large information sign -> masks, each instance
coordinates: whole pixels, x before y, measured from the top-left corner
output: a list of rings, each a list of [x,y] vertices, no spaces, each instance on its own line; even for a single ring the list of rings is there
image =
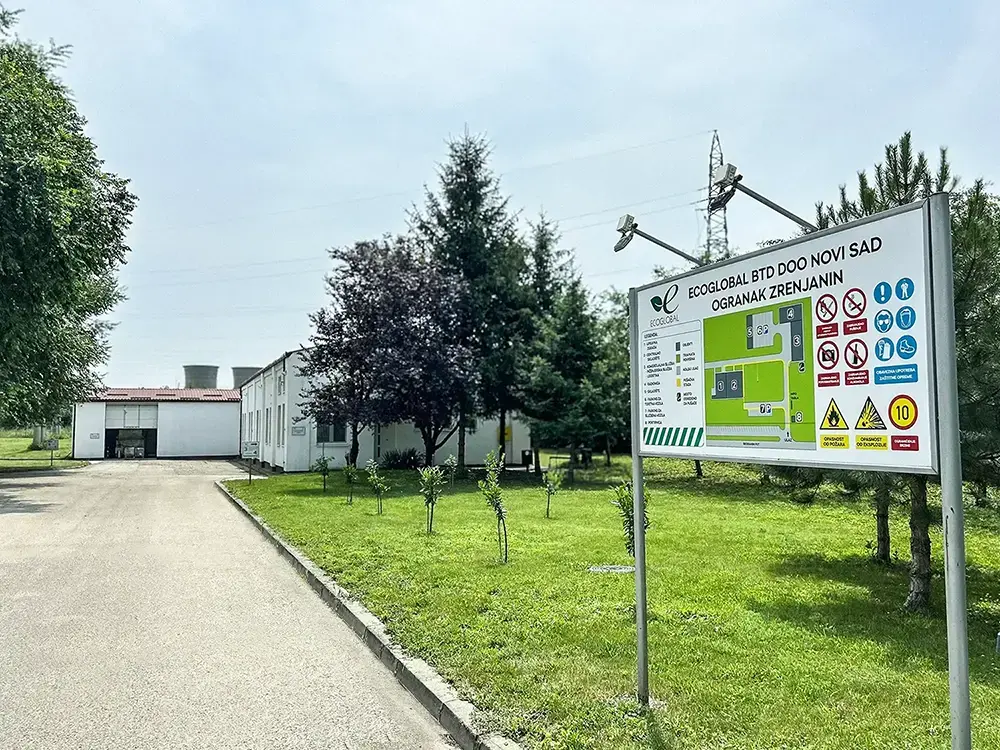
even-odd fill
[[[633,314],[638,315],[638,341],[632,352],[632,365],[638,372],[641,436],[640,455],[932,473],[938,468],[933,357],[933,319],[927,212],[924,205],[918,204],[834,231],[808,236],[635,290]]]

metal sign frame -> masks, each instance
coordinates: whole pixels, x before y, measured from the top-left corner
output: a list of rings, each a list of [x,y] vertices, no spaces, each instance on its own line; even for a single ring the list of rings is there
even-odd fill
[[[942,499],[952,750],[971,750],[971,718],[970,714],[964,526],[958,400],[950,211],[948,193],[937,193],[925,200],[831,229],[814,233],[712,266],[726,265],[774,252],[808,240],[910,211],[921,210],[924,218],[925,272],[930,292],[932,362],[935,372],[929,373],[932,415],[935,465],[940,476]],[[664,283],[659,282],[629,289],[629,325],[635,567],[637,649],[637,693],[640,704],[649,704],[646,569],[642,497],[644,481],[641,422],[641,378],[639,364],[638,292]],[[761,463],[812,466],[808,461],[774,460],[768,455]],[[715,460],[728,460],[703,453],[691,454],[677,458]],[[697,269],[672,278],[681,278],[704,270]],[[836,468],[825,463],[822,468]]]
[[[755,259],[766,262],[767,256],[826,236],[849,232],[859,227],[899,215],[917,212],[923,212],[923,247],[920,279],[928,291],[927,303],[932,319],[925,324],[928,345],[933,347],[934,335],[933,327],[935,300],[931,259],[930,234],[928,230],[930,205],[928,201],[919,201],[846,224],[815,232],[747,254],[697,268],[629,290],[630,314],[637,309],[637,302],[633,297],[643,292],[708,272],[715,272],[735,264],[744,264]],[[780,455],[768,455],[765,461],[720,450],[702,448],[671,448],[667,457],[682,459],[745,463],[761,463],[777,465],[852,470],[860,468],[867,470],[900,473],[937,474],[939,469],[939,442],[935,429],[929,429],[927,450],[921,452],[930,457],[930,467],[902,468],[895,464],[881,465],[871,462],[861,467],[850,461],[840,462],[830,459],[818,463],[804,451],[782,451]],[[921,418],[928,426],[936,423],[936,367],[931,366],[921,373],[921,380],[925,381],[928,396],[927,413],[921,412]],[[639,337],[642,331],[637,330],[635,340],[631,342],[630,363],[633,370],[638,372],[640,363]],[[664,457],[664,454],[642,449],[640,440],[640,452],[644,458]],[[632,396],[642,393],[641,372],[640,379]],[[927,361],[932,364],[934,355],[932,350],[928,355]],[[761,450],[761,456],[776,452],[772,450]]]

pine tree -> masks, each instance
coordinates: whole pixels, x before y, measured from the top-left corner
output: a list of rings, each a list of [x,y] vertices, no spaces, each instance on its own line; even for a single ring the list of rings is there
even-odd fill
[[[923,151],[914,153],[911,132],[905,132],[898,142],[885,146],[885,160],[874,167],[874,182],[870,181],[865,171],[858,172],[857,199],[848,198],[846,185],[840,186],[840,198],[837,206],[816,204],[817,225],[822,229],[839,223],[851,221],[925,198],[937,191],[954,190],[959,181],[953,176],[945,147],[940,149],[938,166],[933,172]],[[912,611],[924,611],[929,607],[931,584],[929,514],[927,510],[927,479],[923,476],[907,476],[899,480],[909,493],[911,542],[910,587],[905,607]],[[857,479],[884,498],[887,480],[883,475],[874,474]],[[888,518],[885,523],[879,523],[878,548],[888,547]],[[976,286],[986,283],[995,284],[996,275],[978,276]],[[958,259],[965,251],[959,242],[953,242],[953,254]],[[960,307],[956,286],[956,308]]]
[[[499,414],[504,420],[509,410],[517,406],[516,361],[523,351],[520,342],[523,334],[525,301],[521,284],[525,268],[525,249],[516,232],[516,218],[509,210],[508,199],[501,194],[498,179],[489,168],[491,147],[486,137],[470,135],[467,130],[463,136],[448,143],[448,159],[439,171],[439,193],[427,190],[423,210],[415,208],[410,213],[411,228],[418,242],[448,271],[465,282],[467,291],[461,303],[456,333],[460,344],[472,352],[479,378],[460,394],[460,417],[458,459],[460,469],[465,467],[465,430],[475,414]]]
[[[598,419],[600,394],[595,384],[596,378],[595,366],[599,350],[597,316],[591,308],[590,300],[580,278],[572,279],[557,298],[550,318],[543,321],[542,330],[523,380],[524,414],[530,419],[532,433],[540,446],[574,449],[580,445],[591,445],[601,430]]]

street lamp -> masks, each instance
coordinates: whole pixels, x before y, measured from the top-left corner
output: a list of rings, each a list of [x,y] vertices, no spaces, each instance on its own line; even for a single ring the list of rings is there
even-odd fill
[[[713,184],[723,189],[721,193],[707,207],[710,212],[724,207],[734,195],[736,191],[740,191],[796,223],[809,232],[816,231],[817,227],[742,184],[743,177],[734,164],[726,163],[719,166],[712,176]]]
[[[655,244],[676,254],[697,266],[703,265],[701,260],[643,231],[639,229],[634,217],[627,213],[618,220],[617,230],[622,236],[614,246],[614,251],[618,252],[625,248],[635,235],[639,236]]]

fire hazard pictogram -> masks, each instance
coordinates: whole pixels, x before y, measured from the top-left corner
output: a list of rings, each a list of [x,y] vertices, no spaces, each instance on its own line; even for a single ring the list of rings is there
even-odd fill
[[[872,397],[868,397],[862,409],[855,426],[856,430],[886,430],[887,427],[871,398]]]
[[[839,407],[836,403],[834,399],[831,399],[820,426],[820,429],[831,430],[847,430],[848,426]]]

